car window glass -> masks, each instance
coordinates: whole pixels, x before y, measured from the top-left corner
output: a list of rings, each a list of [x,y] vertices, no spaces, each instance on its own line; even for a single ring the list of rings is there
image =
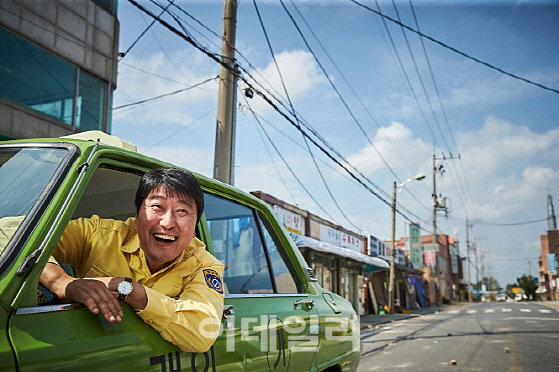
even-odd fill
[[[57,148],[0,148],[0,254],[4,250],[27,214],[45,191],[65,156],[69,152],[65,149]]]
[[[275,234],[271,233],[266,222],[266,219],[259,216],[259,220],[261,223],[262,230],[270,258],[274,278],[278,293],[298,293],[297,286],[293,276],[285,262],[286,262],[280,253],[284,251],[278,250],[278,244],[275,240]]]
[[[205,211],[215,256],[225,265],[224,280],[227,294],[240,294],[273,293],[274,291],[267,257],[254,215],[253,210],[240,204],[205,193]]]

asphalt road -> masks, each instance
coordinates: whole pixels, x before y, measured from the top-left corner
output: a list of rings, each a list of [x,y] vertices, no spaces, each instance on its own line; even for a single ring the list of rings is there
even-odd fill
[[[375,330],[363,329],[361,337],[363,348],[359,372],[374,371],[505,371],[513,372],[530,371],[559,371],[559,310],[536,302],[524,303],[480,303],[449,306],[443,311],[412,318],[384,325]]]

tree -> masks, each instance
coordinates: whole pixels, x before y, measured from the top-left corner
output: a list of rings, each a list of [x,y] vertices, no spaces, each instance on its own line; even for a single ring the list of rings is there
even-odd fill
[[[530,275],[523,275],[522,277],[518,278],[517,279],[518,286],[521,288],[528,297],[529,298],[535,298],[536,291],[538,287],[537,283],[535,281],[534,277]]]
[[[474,283],[474,288],[479,290],[480,289],[481,289],[483,284],[487,285],[486,286],[486,290],[489,291],[494,291],[496,292],[501,290],[502,289],[499,285],[498,281],[493,277],[489,277],[483,277],[483,279],[479,282],[475,284]]]

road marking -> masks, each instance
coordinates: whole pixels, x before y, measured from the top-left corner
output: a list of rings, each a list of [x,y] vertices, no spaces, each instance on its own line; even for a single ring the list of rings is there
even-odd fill
[[[526,313],[528,313],[532,311],[529,309],[520,308],[520,311]]]
[[[504,319],[509,320],[537,320],[554,321],[559,321],[559,318],[552,318],[534,317],[509,317]]]
[[[504,308],[503,307],[502,312],[510,312],[513,310],[510,308]]]
[[[547,313],[545,314],[550,313],[551,313],[551,310],[549,309],[540,309],[538,310],[542,313]]]
[[[452,310],[447,312],[449,313],[447,314],[458,314],[460,310]]]
[[[466,313],[469,314],[474,314],[478,311],[476,310],[467,310]]]
[[[492,313],[496,310],[494,309],[487,309],[486,308],[485,313]]]

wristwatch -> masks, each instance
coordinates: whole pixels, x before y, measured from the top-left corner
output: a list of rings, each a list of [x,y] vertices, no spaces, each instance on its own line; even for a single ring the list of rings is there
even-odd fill
[[[118,300],[119,301],[124,301],[129,294],[133,291],[133,287],[132,283],[133,283],[132,279],[128,277],[125,277],[124,280],[119,283],[117,287],[117,292],[119,293]]]

